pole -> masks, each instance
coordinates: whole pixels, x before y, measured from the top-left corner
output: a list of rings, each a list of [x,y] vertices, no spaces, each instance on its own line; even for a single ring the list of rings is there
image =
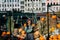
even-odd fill
[[[11,38],[11,15],[9,16],[10,18],[10,40]]]
[[[9,22],[10,34],[10,40],[11,40],[11,12],[9,11],[6,12],[10,15],[8,15],[9,17]]]
[[[50,5],[47,5],[47,22],[48,34],[47,40],[49,40],[49,7],[48,6]]]
[[[22,25],[22,15],[21,17],[21,27]]]

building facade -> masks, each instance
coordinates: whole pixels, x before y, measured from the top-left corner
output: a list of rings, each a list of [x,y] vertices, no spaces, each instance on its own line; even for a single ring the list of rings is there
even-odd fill
[[[51,11],[52,9],[54,12],[56,12],[60,10],[60,6],[52,6],[49,8],[49,12],[53,12]],[[60,4],[60,0],[47,0],[47,2],[46,2],[46,6],[48,3],[51,4],[51,3],[54,4],[55,3],[55,4]],[[51,9],[51,10],[50,10]]]
[[[25,12],[32,13],[40,13],[47,12],[47,6],[48,2],[50,5],[52,3],[53,5],[54,2],[60,4],[60,0],[0,0],[0,11],[10,11],[8,10],[12,11],[12,9],[14,9],[18,11],[24,12],[27,13]],[[49,8],[56,12],[57,11],[59,11],[60,10],[60,6],[53,6]],[[52,12],[50,9],[49,12]]]
[[[12,9],[16,9],[18,11],[26,12],[30,12],[33,13],[31,12],[36,13],[41,13],[42,11],[41,4],[41,0],[0,0],[0,11],[6,11],[11,10],[12,12]]]
[[[16,9],[17,11],[20,10],[21,10],[21,6],[24,6],[20,4],[22,3],[21,0],[0,0],[0,11],[7,11],[11,10],[12,12],[12,9]]]

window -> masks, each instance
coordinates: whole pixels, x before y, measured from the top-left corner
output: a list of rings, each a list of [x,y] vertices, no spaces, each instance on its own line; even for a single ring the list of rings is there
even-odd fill
[[[36,3],[36,6],[38,6],[38,3]]]
[[[19,7],[18,10],[19,12]]]
[[[6,2],[6,0],[3,1]]]
[[[39,0],[35,0],[37,1]]]
[[[24,8],[24,6],[21,6],[21,8]]]
[[[27,6],[27,4],[24,5]]]
[[[12,8],[16,11],[17,11],[17,8],[14,9],[15,8]]]
[[[31,1],[32,1],[33,0],[31,0]]]
[[[35,9],[38,10],[38,8]]]
[[[26,1],[28,0],[24,0]]]
[[[5,10],[6,12],[6,9]]]
[[[0,10],[1,12],[1,8]]]
[[[14,0],[11,1],[14,2]]]
[[[51,7],[54,9],[55,11],[55,7]]]
[[[11,0],[9,1],[12,2]]]
[[[11,8],[11,3],[10,6]]]
[[[19,4],[18,5],[19,7]]]
[[[28,0],[28,1],[29,1],[30,0]]]
[[[6,3],[5,6],[6,8]]]
[[[45,3],[42,3],[42,6],[45,6]]]
[[[18,1],[19,3],[19,0]]]
[[[17,6],[15,3],[15,8]]]
[[[41,8],[38,9],[41,10]]]
[[[8,3],[10,0],[7,0]]]
[[[28,10],[29,12],[29,7]]]
[[[1,3],[0,6],[1,8]]]
[[[4,9],[1,10],[4,11]]]
[[[32,0],[34,1],[36,0]]]
[[[48,1],[50,0],[46,0]]]
[[[24,10],[21,10],[21,12],[24,12]]]
[[[12,2],[12,0],[7,0],[7,2]]]
[[[24,1],[21,1],[21,4],[24,4]]]
[[[17,0],[14,1],[17,2]]]
[[[30,6],[30,4],[27,5]]]
[[[4,4],[2,4],[2,7],[4,7]]]
[[[12,6],[14,7],[13,3]]]
[[[42,8],[43,11],[45,11],[45,8]]]
[[[9,7],[9,4],[6,6]]]
[[[56,7],[56,10],[58,10],[58,7]]]
[[[42,0],[38,0],[40,1]]]

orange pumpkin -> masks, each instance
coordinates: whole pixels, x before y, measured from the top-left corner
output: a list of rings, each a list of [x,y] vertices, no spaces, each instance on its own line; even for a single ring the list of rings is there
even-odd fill
[[[60,33],[58,36],[58,39],[60,39]]]
[[[55,28],[53,27],[49,30],[52,32],[54,32]]]
[[[52,34],[50,37],[51,38],[53,38]]]
[[[10,32],[7,32],[8,35],[10,35]]]
[[[52,19],[56,19],[57,17],[58,16],[54,15],[53,14]]]
[[[2,32],[2,36],[6,35],[6,32]]]
[[[53,38],[54,39],[56,40],[57,39],[57,35],[54,35]]]
[[[46,39],[42,36],[41,35],[40,40],[44,40]]]
[[[60,39],[56,39],[59,40],[60,40]]]
[[[51,38],[49,38],[49,40],[54,40]]]
[[[43,17],[42,16],[41,21],[44,21],[46,19]]]
[[[58,39],[54,39],[52,40],[56,40]]]
[[[57,23],[57,28],[60,28],[60,22],[58,25]]]

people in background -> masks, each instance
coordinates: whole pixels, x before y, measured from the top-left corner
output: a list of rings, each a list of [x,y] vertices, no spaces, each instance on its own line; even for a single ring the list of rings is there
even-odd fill
[[[28,20],[27,23],[27,27],[25,27],[26,35],[26,40],[34,40],[33,35],[32,29],[33,31],[31,24],[31,20]]]

